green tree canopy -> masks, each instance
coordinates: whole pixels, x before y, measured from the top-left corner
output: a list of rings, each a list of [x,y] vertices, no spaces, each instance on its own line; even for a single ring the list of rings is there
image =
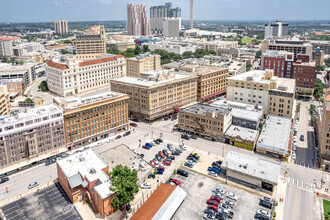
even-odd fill
[[[116,195],[112,203],[113,207],[117,209],[119,209],[131,201],[134,200],[134,196],[139,190],[137,183],[138,179],[137,175],[137,171],[133,171],[129,168],[126,166],[118,165],[109,173],[110,179],[111,177],[113,188],[112,186],[111,190],[116,192]]]
[[[247,61],[246,64],[246,71],[250,71],[252,66],[251,62],[249,61]]]
[[[142,53],[142,51],[141,47],[137,44],[136,43],[134,51],[134,55],[138,55]]]
[[[42,81],[38,87],[40,90],[44,91],[48,91],[47,81]]]
[[[148,45],[143,45],[143,49],[142,47],[143,53],[149,52],[150,51]]]
[[[316,79],[314,83],[314,94],[315,98],[319,98],[323,96],[323,93],[324,85],[320,79]]]

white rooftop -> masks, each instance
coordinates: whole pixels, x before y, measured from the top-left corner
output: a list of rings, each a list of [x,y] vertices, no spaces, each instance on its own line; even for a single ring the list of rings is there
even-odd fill
[[[283,154],[286,154],[288,149],[289,140],[291,128],[291,119],[289,118],[282,117],[270,115],[267,118],[262,131],[260,135],[257,143],[257,147],[276,152]]]
[[[223,166],[226,166],[228,169],[236,171],[251,176],[276,184],[277,184],[279,172],[280,172],[280,165],[276,163],[271,162],[255,157],[237,152],[230,151],[226,156],[223,163]]]
[[[99,185],[93,187],[96,191],[103,199],[115,193],[110,190],[111,185],[112,186],[110,178],[102,169],[107,167],[106,163],[96,155],[94,151],[90,150],[86,150],[86,151],[75,153],[68,157],[64,159],[56,161],[57,163],[62,170],[65,175],[68,179],[73,176],[79,174],[82,178],[87,177],[88,182],[92,182],[96,180],[99,180],[97,184]]]
[[[270,80],[266,80],[262,78],[265,76],[265,70],[253,70],[248,72],[247,72],[233,76],[229,77],[228,80],[236,80],[247,81],[263,83],[268,84],[270,83]],[[250,80],[247,79],[249,78]]]
[[[238,126],[232,125],[226,130],[225,135],[227,135],[231,137],[235,137],[239,136],[241,139],[254,142],[256,140],[258,133],[258,131],[256,130],[246,128]]]

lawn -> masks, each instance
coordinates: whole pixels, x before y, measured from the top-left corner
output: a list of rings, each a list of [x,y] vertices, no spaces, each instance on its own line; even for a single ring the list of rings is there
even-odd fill
[[[250,44],[252,41],[253,40],[249,37],[243,37],[241,40],[242,43],[245,44]]]
[[[324,200],[323,199],[324,214],[324,216],[325,220],[330,220],[330,201]]]

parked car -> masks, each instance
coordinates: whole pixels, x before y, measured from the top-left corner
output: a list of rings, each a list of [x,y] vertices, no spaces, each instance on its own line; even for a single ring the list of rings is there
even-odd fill
[[[196,135],[192,135],[189,137],[195,140],[197,139],[197,136]]]
[[[224,190],[217,188],[213,188],[212,192],[217,193],[223,194],[226,192]]]
[[[216,197],[219,197],[222,201],[224,198],[224,194],[218,193],[213,192],[212,195]]]
[[[200,155],[197,153],[192,152],[190,155],[191,155],[197,159],[199,160],[200,159]]]
[[[294,151],[292,154],[292,159],[295,160],[296,160],[296,155]]]
[[[121,137],[121,135],[118,135],[118,137],[117,135],[115,139],[120,139]]]
[[[157,173],[156,174],[162,175],[164,171],[162,170],[157,170]]]
[[[175,160],[175,156],[168,156],[167,158],[172,160],[170,161]]]
[[[160,144],[160,142],[156,140],[153,141],[158,145]]]
[[[135,122],[139,122],[139,120],[137,119],[130,119]]]
[[[190,137],[186,134],[181,134],[181,138],[183,139],[190,140]]]
[[[172,153],[174,150],[173,145],[171,144],[167,144],[167,149],[169,149]]]
[[[262,200],[260,200],[259,205],[266,208],[271,209],[272,209],[273,204],[269,202]]]
[[[206,203],[210,205],[220,206],[219,205],[220,203],[218,201],[214,200],[208,199]]]
[[[233,202],[228,200],[224,200],[223,203],[224,204],[232,208],[233,208],[234,204]]]
[[[146,143],[145,145],[151,148],[153,145],[150,143]]]
[[[256,213],[257,213],[261,215],[267,216],[269,219],[271,214],[269,212],[262,209],[258,209]]]
[[[176,179],[172,179],[171,177],[170,182],[172,182],[176,185],[181,186],[181,182]]]
[[[215,215],[211,214],[204,214],[203,219],[206,220],[214,220],[215,219]]]
[[[227,197],[233,200],[237,201],[238,200],[237,196],[232,193],[228,192],[226,195]]]
[[[165,168],[160,166],[159,166],[155,169],[165,171]]]
[[[185,162],[184,165],[185,166],[191,168],[193,167],[193,164],[189,162]]]
[[[124,137],[130,135],[132,133],[129,131],[125,132],[123,135]]]
[[[177,150],[176,149],[173,153],[172,151],[172,155],[180,155],[181,152]]]
[[[145,145],[144,144],[142,148],[149,150],[151,147]]]
[[[162,143],[164,141],[160,138],[156,139],[158,142]]]
[[[221,165],[219,163],[215,162],[213,162],[212,165],[212,167],[217,167],[215,168],[221,169]]]
[[[212,196],[210,198],[211,200],[215,200],[220,203],[221,199],[220,197]]]
[[[28,185],[28,189],[31,189],[40,185],[39,184],[38,182],[34,182]]]
[[[114,139],[111,139],[107,140],[107,143],[110,143],[114,141]]]
[[[162,157],[160,158],[165,158],[165,156],[163,152],[161,151],[158,152],[158,154]]]
[[[224,213],[220,212],[219,211],[216,215],[216,218],[220,220],[229,220],[228,216]]]
[[[152,160],[150,160],[150,164],[153,168],[154,167],[156,166],[154,161]]]
[[[218,207],[214,205],[209,205],[208,204],[207,209],[210,209],[216,212],[218,211]]]
[[[130,125],[134,127],[138,127],[139,126],[135,123],[130,123]]]
[[[261,196],[260,201],[265,201],[273,204],[273,199],[272,199],[268,197],[262,197]]]
[[[204,212],[206,214],[208,214],[215,215],[216,213],[217,212],[211,209],[205,209]]]
[[[169,161],[163,161],[162,164],[168,166],[172,165],[171,164],[171,162]]]
[[[169,154],[167,150],[165,149],[161,151],[163,152],[163,153],[167,158],[169,155]]]
[[[304,135],[301,135],[300,137],[300,141],[304,141]]]
[[[151,184],[149,183],[142,183],[140,186],[141,189],[151,189]]]
[[[45,163],[46,166],[50,165],[54,163],[56,163],[56,159],[54,158],[47,160]]]
[[[3,177],[5,178],[0,179],[0,184],[4,183],[10,180],[9,179],[8,177]]]
[[[188,177],[189,173],[187,171],[180,169],[177,170],[177,174],[178,174],[182,176]]]
[[[155,157],[160,163],[162,160],[161,156],[158,154],[156,154]]]
[[[208,174],[208,175],[216,177],[218,177],[218,174],[213,171],[209,171]]]
[[[296,151],[296,145],[293,145],[292,148],[293,151]]]
[[[270,220],[270,218],[261,214],[257,213],[256,213],[254,217],[256,220]]]

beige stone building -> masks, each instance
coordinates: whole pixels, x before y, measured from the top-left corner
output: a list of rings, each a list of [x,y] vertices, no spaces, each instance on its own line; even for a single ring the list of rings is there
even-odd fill
[[[103,25],[98,25],[100,26],[93,26],[89,28],[89,29],[85,31],[84,35],[80,35],[76,36],[76,54],[93,54],[106,53],[106,39],[105,30]]]
[[[318,120],[317,124],[319,144],[320,154],[319,162],[321,163],[321,168],[329,172],[330,170],[330,89],[327,89],[323,104],[323,109],[318,116]]]
[[[193,74],[183,73],[174,73],[164,70],[160,71],[149,71],[141,74],[141,78],[129,77],[125,77],[111,80],[110,82],[112,91],[128,94],[130,98],[128,106],[130,116],[136,118],[142,118],[151,121],[178,110],[179,108],[196,102],[197,98],[197,76]]]
[[[126,59],[127,65],[127,76],[136,77],[140,77],[140,73],[149,71],[154,70],[159,70],[161,69],[160,64],[160,55],[145,54],[141,54],[136,57]]]
[[[5,92],[0,92],[0,116],[4,115],[8,115],[10,112],[10,101],[9,94]]]
[[[68,22],[67,20],[64,20],[60,21],[54,21],[54,30],[55,34],[60,35],[68,35]]]
[[[192,133],[197,134],[203,137],[214,139],[218,139],[223,138],[226,131],[232,123],[232,113],[231,109],[217,106],[212,106],[201,104],[197,104],[190,106],[179,111],[178,128],[183,131]]]

